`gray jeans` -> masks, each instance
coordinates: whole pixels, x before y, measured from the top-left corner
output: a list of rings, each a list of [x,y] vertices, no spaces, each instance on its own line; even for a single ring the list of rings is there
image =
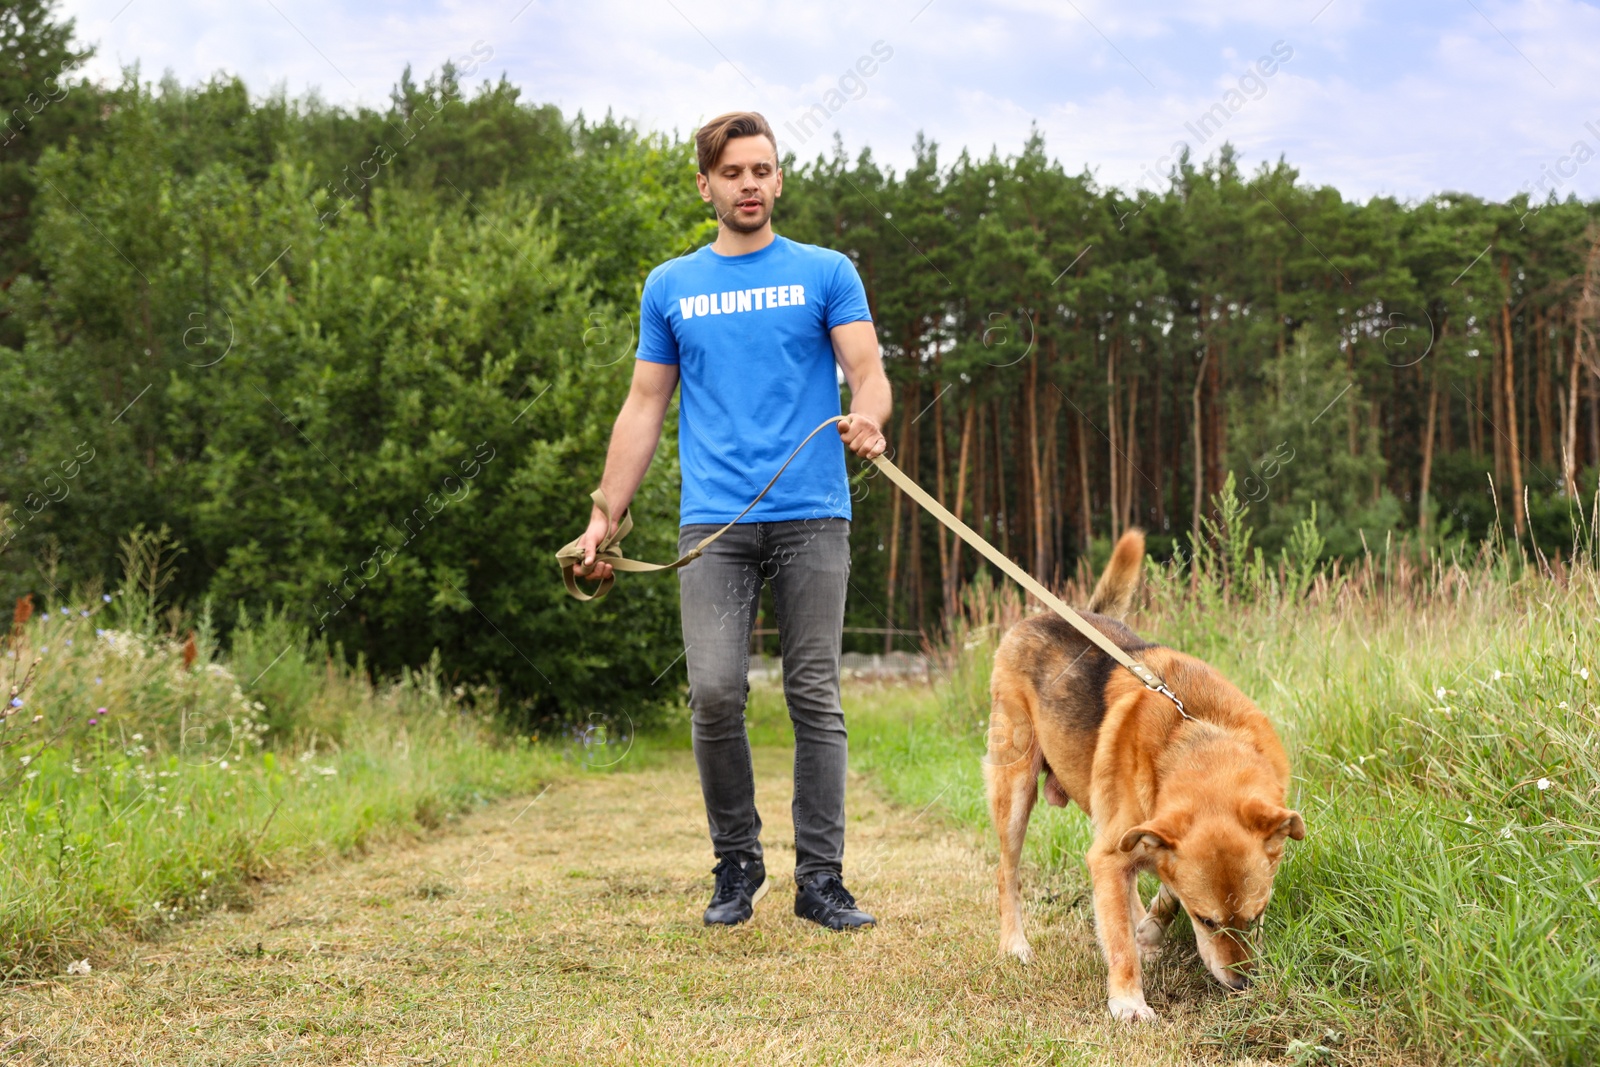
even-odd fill
[[[840,700],[839,670],[844,606],[849,572],[848,519],[815,519],[737,524],[679,574],[693,741],[714,852],[720,857],[732,851],[762,855],[750,746],[745,721],[751,631],[763,580],[772,584],[782,656],[784,694],[795,733],[793,816],[797,880],[842,869],[847,740]],[[716,529],[716,525],[692,524],[680,527],[680,554]]]

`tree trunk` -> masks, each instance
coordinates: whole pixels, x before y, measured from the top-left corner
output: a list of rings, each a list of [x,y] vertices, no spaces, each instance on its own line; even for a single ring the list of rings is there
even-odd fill
[[[925,581],[920,530],[923,511],[920,507],[913,506],[909,509],[909,545],[908,560],[910,584],[909,593],[909,604],[915,629],[921,629],[926,618],[925,603]],[[906,458],[908,465],[905,471],[913,481],[920,481],[920,440],[916,432],[909,434],[911,448]],[[912,405],[908,405],[908,410],[915,410],[916,393]]]
[[[1119,474],[1121,466],[1118,444],[1119,430],[1116,378],[1117,339],[1114,335],[1107,351],[1106,370],[1108,429],[1108,457],[1110,512],[1110,538],[1114,544],[1121,532],[1121,488]]]
[[[1442,454],[1448,455],[1454,452],[1456,448],[1452,415],[1453,400],[1447,391],[1443,396],[1443,408],[1440,420],[1440,438],[1439,449]],[[1446,329],[1448,325],[1441,325],[1441,338]]]
[[[1137,374],[1129,380],[1128,388],[1124,458],[1126,468],[1123,480],[1124,490],[1123,528],[1129,528],[1135,524],[1134,500],[1136,492],[1135,478],[1137,471],[1138,444],[1136,433],[1136,421],[1140,379]]]
[[[992,531],[988,530],[988,517],[990,513],[987,492],[987,465],[983,458],[983,449],[986,438],[986,408],[974,397],[970,402],[976,411],[976,421],[974,443],[974,509],[972,524],[977,533],[986,538],[992,537]]]
[[[1522,459],[1519,443],[1517,410],[1515,391],[1515,366],[1511,320],[1510,262],[1508,256],[1502,258],[1502,278],[1507,288],[1501,311],[1506,424],[1508,429],[1507,456],[1513,502],[1514,531],[1519,538],[1524,530],[1526,517],[1524,508]]]
[[[1004,464],[1001,437],[1001,428],[1004,424],[1001,418],[1000,402],[997,398],[994,402],[994,416],[995,462],[994,481],[996,492],[996,520],[1002,552],[1010,556],[1010,524],[1007,517],[1005,493],[1006,480],[1004,476]]]
[[[1486,432],[1492,437],[1493,467],[1497,485],[1503,487],[1507,482],[1507,472],[1505,454],[1505,435],[1502,428],[1506,420],[1504,408],[1504,358],[1501,342],[1497,337],[1492,347],[1489,388],[1490,398]]]
[[[1201,539],[1201,518],[1204,494],[1203,479],[1204,475],[1203,464],[1201,394],[1205,379],[1205,367],[1210,355],[1209,346],[1204,352],[1197,371],[1191,399],[1194,458],[1192,540],[1192,547],[1198,549]]]
[[[1056,431],[1055,426],[1061,405],[1060,394],[1053,390],[1045,394],[1042,422],[1044,426],[1043,453],[1040,463],[1042,475],[1039,481],[1040,490],[1036,497],[1037,508],[1035,516],[1037,530],[1036,577],[1048,584],[1051,580],[1052,564],[1055,556],[1051,517],[1057,513],[1056,501],[1054,452],[1056,444]]]
[[[942,412],[942,398],[946,389],[940,388],[932,407],[935,443],[936,479],[936,489],[935,498],[942,506],[949,507],[946,492],[947,458],[946,454],[945,427]],[[950,560],[947,541],[952,537],[943,523],[936,523],[938,543],[938,558],[940,577],[941,607],[949,607],[953,601],[953,584],[949,570]],[[939,380],[932,383],[939,389]],[[935,366],[937,371],[938,358],[936,353]]]
[[[1080,552],[1087,552],[1092,541],[1092,510],[1091,487],[1088,462],[1088,450],[1084,426],[1086,420],[1080,411],[1075,410],[1074,415],[1080,486],[1081,510],[1081,525]]]
[[[1209,426],[1208,437],[1211,443],[1211,454],[1208,469],[1208,490],[1213,493],[1220,492],[1224,482],[1224,459],[1226,447],[1226,396],[1223,380],[1223,365],[1226,354],[1225,338],[1218,338],[1208,369],[1208,389],[1213,417]]]
[[[1428,529],[1428,498],[1433,460],[1436,423],[1440,390],[1436,372],[1430,376],[1430,387],[1425,430],[1423,439],[1420,484],[1418,499],[1418,521],[1419,529],[1425,540]]]
[[[953,511],[957,519],[962,519],[965,511],[968,462],[977,405],[975,400],[969,399],[962,422]],[[960,583],[960,553],[963,542],[960,537],[952,537],[949,552],[949,560],[946,572],[950,577],[946,592],[946,609],[948,617],[954,617],[957,607],[957,593]]]
[[[1577,430],[1579,407],[1579,379],[1581,363],[1579,336],[1575,329],[1573,350],[1570,362],[1569,377],[1564,406],[1562,462],[1564,487],[1569,500],[1577,500]]]
[[[1153,478],[1154,484],[1154,524],[1156,529],[1163,531],[1166,527],[1166,509],[1163,490],[1164,478],[1164,463],[1161,404],[1165,375],[1161,374],[1158,363],[1153,394],[1153,422],[1152,426],[1153,442],[1152,458],[1154,466]]]
[[[1548,343],[1549,318],[1545,309],[1539,309],[1536,317],[1534,367],[1536,376],[1534,394],[1540,463],[1547,467],[1555,464],[1555,451],[1552,410],[1554,389],[1551,362],[1551,347]]]
[[[1600,466],[1600,376],[1591,375],[1588,382],[1589,402],[1589,448],[1591,464]]]
[[[886,600],[887,628],[891,631],[896,628],[895,615],[895,606],[900,548],[901,513],[904,494],[891,487],[892,498],[890,508],[889,556],[886,587]],[[904,465],[911,449],[911,420],[903,418],[900,427],[900,440],[895,457]],[[915,380],[906,382],[902,410],[913,407],[915,401]],[[885,653],[892,651],[894,636],[893,632],[885,634]]]
[[[1036,577],[1043,573],[1047,552],[1045,533],[1046,496],[1041,469],[1041,445],[1039,429],[1037,375],[1039,359],[1029,360],[1027,410],[1029,478],[1031,493],[1031,524],[1032,572]]]

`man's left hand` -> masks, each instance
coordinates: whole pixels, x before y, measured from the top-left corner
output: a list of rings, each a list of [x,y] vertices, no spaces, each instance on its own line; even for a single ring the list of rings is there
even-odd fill
[[[845,445],[855,454],[865,459],[872,459],[883,453],[888,446],[880,424],[870,416],[858,413],[852,413],[838,424],[838,430]]]

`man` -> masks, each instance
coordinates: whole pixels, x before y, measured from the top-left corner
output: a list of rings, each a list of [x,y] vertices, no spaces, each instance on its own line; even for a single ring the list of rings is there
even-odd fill
[[[699,196],[713,207],[720,225],[714,243],[653,269],[643,288],[637,356],[630,393],[614,426],[601,485],[615,515],[622,515],[650,465],[672,394],[681,381],[679,435],[682,475],[680,553],[739,513],[815,425],[840,413],[837,366],[851,390],[850,418],[808,444],[761,503],[679,575],[694,750],[717,864],[706,924],[732,925],[746,921],[770,884],[763,860],[750,749],[744,720],[751,629],[763,579],[774,588],[786,697],[796,736],[794,797],[796,914],[835,931],[874,924],[842,883],[847,738],[840,703],[839,664],[848,569],[849,498],[844,449],[868,459],[883,452],[892,397],[860,277],[847,256],[774,235],[770,216],[783,187],[775,136],[761,114],[734,111],[710,121],[696,133]],[[594,561],[596,547],[611,531],[597,507],[583,537],[584,573],[603,580],[612,568]]]

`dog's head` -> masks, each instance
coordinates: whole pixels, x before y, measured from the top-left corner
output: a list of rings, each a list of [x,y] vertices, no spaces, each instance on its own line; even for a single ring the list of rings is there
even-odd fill
[[[1265,911],[1287,839],[1303,840],[1306,830],[1301,814],[1257,797],[1245,797],[1232,807],[1203,807],[1162,815],[1125,833],[1119,847],[1147,864],[1184,906],[1192,920],[1201,957],[1215,978],[1234,990],[1245,988],[1252,961],[1251,931]]]

